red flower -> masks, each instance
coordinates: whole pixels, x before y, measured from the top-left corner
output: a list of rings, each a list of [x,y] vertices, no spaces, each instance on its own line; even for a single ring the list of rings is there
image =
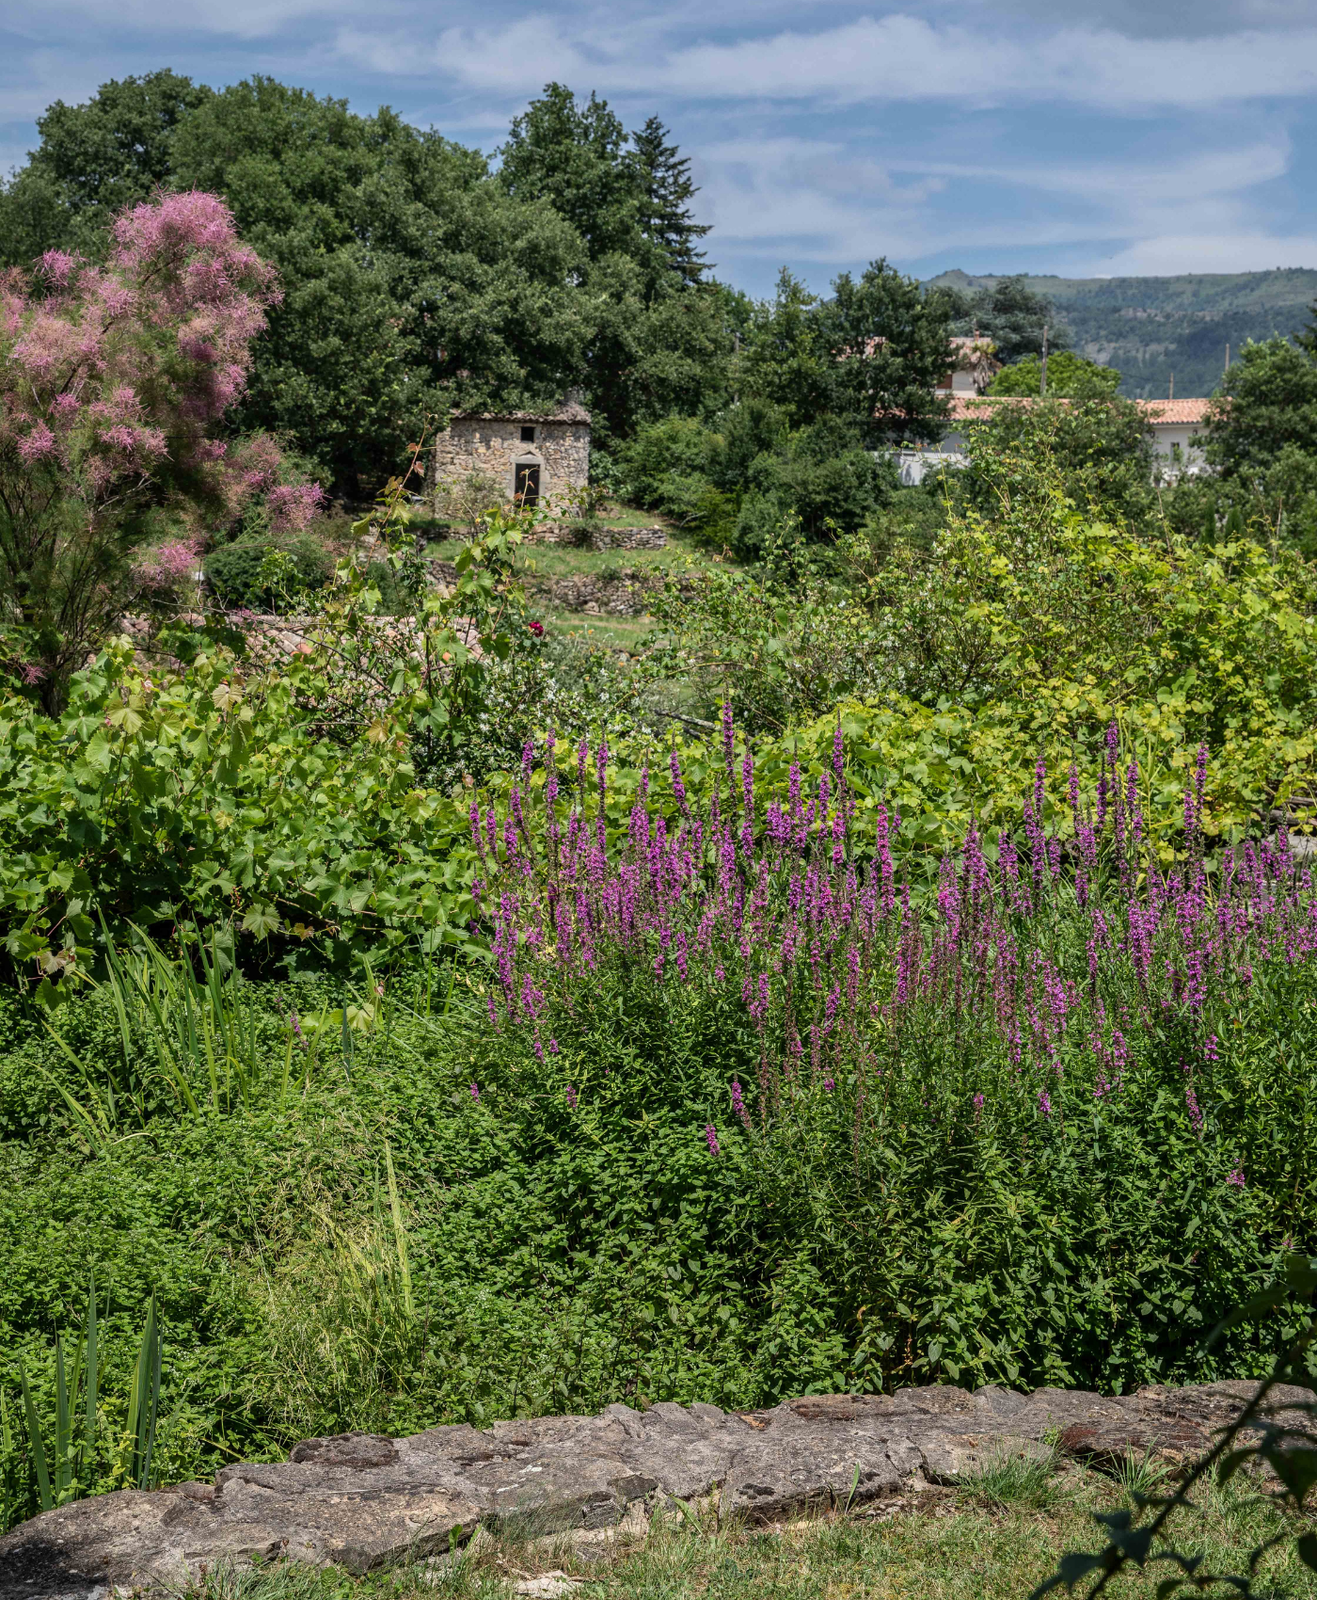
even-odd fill
[[[528,624],[530,632],[537,637],[542,636],[544,631],[543,624],[537,621],[533,621]]]

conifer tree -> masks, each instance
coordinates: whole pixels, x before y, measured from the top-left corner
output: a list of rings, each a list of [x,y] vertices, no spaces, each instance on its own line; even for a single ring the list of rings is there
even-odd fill
[[[640,187],[639,223],[643,237],[660,252],[664,261],[684,285],[698,283],[707,268],[704,253],[696,245],[711,229],[694,221],[689,203],[698,190],[690,178],[690,158],[680,156],[678,145],[668,143],[669,130],[657,116],[650,116],[641,130],[632,134]]]

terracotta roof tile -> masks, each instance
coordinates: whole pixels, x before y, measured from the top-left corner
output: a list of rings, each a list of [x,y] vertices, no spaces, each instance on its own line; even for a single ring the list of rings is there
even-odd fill
[[[1166,401],[1142,400],[1137,403],[1153,423],[1182,424],[1197,424],[1205,422],[1210,401],[1205,398],[1186,398]]]
[[[1205,398],[1188,398],[1173,400],[1139,400],[1135,402],[1153,424],[1199,424],[1205,422],[1210,401]],[[949,418],[954,421],[961,421],[982,415],[996,405],[1003,404],[1032,405],[1038,397],[977,396],[955,394],[945,396],[949,401]]]

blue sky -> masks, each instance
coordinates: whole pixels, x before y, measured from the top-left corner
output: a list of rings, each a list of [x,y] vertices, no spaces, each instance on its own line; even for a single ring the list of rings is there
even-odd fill
[[[551,78],[604,96],[632,127],[657,112],[695,163],[701,219],[715,225],[710,250],[721,278],[762,294],[785,263],[816,287],[880,254],[922,277],[946,268],[1109,275],[1317,265],[1317,0],[975,0],[883,6],[734,0],[603,6],[572,0],[550,7],[519,0],[374,0],[5,0],[0,12],[0,169],[12,168],[36,140],[35,118],[50,100],[83,101],[106,79],[168,66],[216,86],[259,72],[346,100],[365,113],[386,102],[413,121],[493,152],[513,114]]]

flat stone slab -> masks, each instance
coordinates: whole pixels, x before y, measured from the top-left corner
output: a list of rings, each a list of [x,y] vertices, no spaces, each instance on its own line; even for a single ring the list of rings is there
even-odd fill
[[[949,1386],[901,1389],[894,1394],[798,1397],[767,1410],[733,1413],[708,1405],[658,1404],[643,1412],[615,1403],[596,1416],[561,1416],[498,1423],[486,1430],[453,1424],[401,1439],[358,1433],[303,1441],[283,1463],[226,1465],[211,1484],[189,1483],[153,1492],[119,1491],[45,1512],[0,1539],[0,1600],[105,1600],[112,1587],[177,1588],[216,1563],[280,1558],[341,1566],[353,1572],[448,1552],[464,1543],[480,1525],[516,1524],[533,1535],[612,1527],[633,1510],[718,1494],[721,1511],[761,1522],[812,1509],[859,1509],[928,1485],[955,1481],[1006,1453],[1041,1454],[1053,1448],[1098,1465],[1135,1453],[1175,1466],[1202,1453],[1241,1410],[1255,1386],[1247,1381],[1173,1388],[1154,1386],[1120,1398],[1045,1388],[1027,1396],[998,1386],[971,1392]],[[1275,1408],[1313,1399],[1306,1389],[1277,1390]]]

